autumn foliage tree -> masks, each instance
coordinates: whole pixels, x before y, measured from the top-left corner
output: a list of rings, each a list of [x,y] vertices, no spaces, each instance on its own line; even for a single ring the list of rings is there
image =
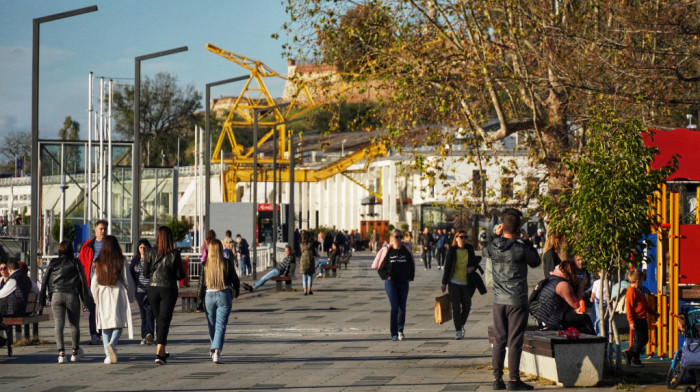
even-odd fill
[[[599,271],[603,287],[610,287],[609,282],[622,280],[630,266],[639,267],[645,256],[646,238],[660,227],[661,219],[655,208],[659,196],[659,187],[678,167],[678,160],[675,156],[668,162],[657,162],[659,169],[653,169],[652,165],[658,153],[658,148],[645,146],[643,136],[654,136],[639,120],[621,120],[614,111],[606,106],[599,110],[594,110],[591,121],[588,125],[588,142],[579,155],[565,160],[564,164],[574,177],[574,187],[556,198],[545,197],[542,204],[548,216],[551,231],[565,234],[568,240],[571,254],[581,255],[587,264],[589,271]],[[605,302],[611,305],[604,309],[602,300],[599,304],[604,325],[611,325],[616,302],[624,300],[624,293],[611,293],[605,289]],[[614,334],[609,341],[616,343],[619,363],[620,341],[616,328],[601,328],[604,337],[609,330]],[[611,301],[611,294],[617,297],[616,301]]]
[[[505,2],[493,0],[398,0],[394,1],[288,0],[289,22],[286,26],[290,39],[284,46],[291,56],[323,59],[355,74],[355,82],[378,87],[387,92],[377,103],[381,105],[383,124],[393,139],[417,127],[431,135],[423,140],[449,143],[454,136],[441,134],[430,124],[441,124],[464,130],[463,141],[470,151],[463,159],[475,159],[486,165],[475,146],[486,146],[517,133],[528,147],[533,161],[547,168],[546,181],[550,195],[558,195],[571,186],[573,177],[562,161],[585,146],[586,132],[592,106],[606,101],[622,119],[633,116],[647,126],[667,129],[679,115],[698,107],[699,55],[697,43],[700,22],[696,2],[585,1],[547,0]],[[418,168],[426,172],[434,169]]]

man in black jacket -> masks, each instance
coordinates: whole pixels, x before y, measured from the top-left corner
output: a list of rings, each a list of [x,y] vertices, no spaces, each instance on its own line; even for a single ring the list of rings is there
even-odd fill
[[[539,266],[540,258],[525,232],[520,229],[522,215],[518,209],[508,208],[502,218],[502,223],[496,230],[497,237],[484,250],[485,255],[491,258],[493,267],[494,300],[493,307],[494,331],[494,342],[492,352],[492,362],[494,378],[493,390],[501,390],[507,388],[502,378],[506,350],[508,346],[509,381],[507,390],[533,390],[532,386],[521,381],[519,375],[519,367],[523,341],[528,319],[528,303],[527,266],[533,268]]]

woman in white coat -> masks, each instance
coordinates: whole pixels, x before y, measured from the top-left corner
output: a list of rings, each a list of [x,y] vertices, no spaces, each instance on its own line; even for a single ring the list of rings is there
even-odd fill
[[[104,237],[102,249],[94,264],[95,272],[90,289],[95,303],[97,328],[102,330],[102,335],[106,356],[104,363],[108,364],[117,363],[117,354],[116,345],[121,335],[123,328],[128,328],[128,337],[133,340],[133,333],[130,302],[134,300],[134,285],[131,277],[127,270],[125,259],[116,237],[109,235]]]

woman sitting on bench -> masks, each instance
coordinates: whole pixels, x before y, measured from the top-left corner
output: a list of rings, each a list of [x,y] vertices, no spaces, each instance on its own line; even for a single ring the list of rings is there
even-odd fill
[[[578,285],[577,266],[573,260],[565,260],[553,271],[539,295],[540,306],[533,316],[548,328],[553,330],[573,328],[578,329],[581,333],[595,335],[593,323],[587,314],[579,314],[574,312],[583,296],[583,285]]]
[[[323,277],[323,266],[336,266],[338,260],[340,256],[340,252],[338,250],[337,245],[334,241],[331,246],[331,250],[329,252],[329,259],[319,259],[319,260],[315,267],[318,272],[317,277]]]
[[[275,277],[282,276],[289,276],[290,271],[292,271],[295,264],[295,259],[291,248],[288,244],[285,248],[285,256],[284,260],[276,265],[273,269],[252,285],[247,283],[243,283],[243,287],[247,290],[251,292],[263,285],[269,280]]]

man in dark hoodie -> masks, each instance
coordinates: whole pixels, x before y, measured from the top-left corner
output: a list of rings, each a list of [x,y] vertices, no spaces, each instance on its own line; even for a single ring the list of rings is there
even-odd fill
[[[509,377],[508,390],[533,390],[532,386],[521,381],[519,375],[519,367],[525,330],[528,322],[528,304],[527,267],[533,268],[539,266],[540,262],[539,256],[526,233],[520,229],[522,213],[518,209],[508,208],[502,216],[502,224],[497,227],[496,232],[497,236],[484,250],[485,255],[492,259],[493,269],[494,298],[493,307],[494,331],[494,342],[492,352],[492,362],[494,378],[493,389],[500,390],[507,389],[502,377],[506,350],[508,346],[508,353]]]

